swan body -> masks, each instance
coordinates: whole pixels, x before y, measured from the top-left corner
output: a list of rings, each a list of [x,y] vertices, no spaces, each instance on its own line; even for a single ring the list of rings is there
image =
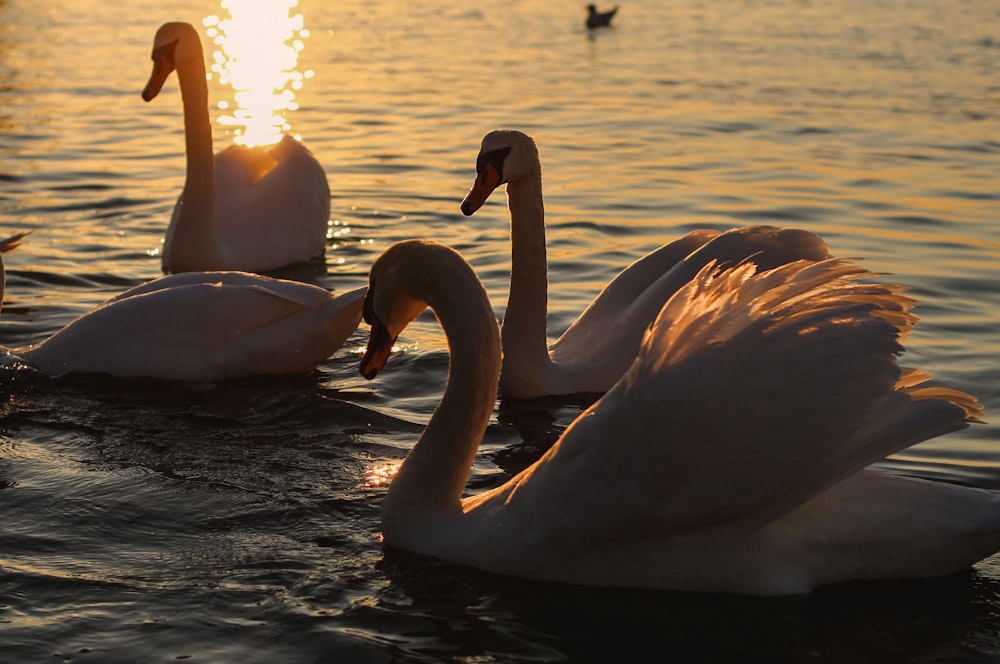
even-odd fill
[[[46,375],[57,376],[72,373],[100,373],[120,377],[143,377],[189,381],[210,381],[264,374],[291,374],[309,372],[338,349],[359,325],[365,287],[336,296],[318,286],[239,272],[192,272],[164,276],[126,291],[96,307],[40,343],[5,350]],[[3,279],[0,275],[0,298],[3,292]]]
[[[646,330],[670,296],[711,261],[725,267],[749,260],[764,270],[799,259],[820,260],[829,257],[827,244],[818,236],[808,231],[764,226],[741,227],[723,233],[713,230],[696,230],[652,252],[626,267],[611,281],[582,314],[553,344],[547,346],[547,273],[540,159],[533,139],[519,131],[497,130],[485,135],[477,162],[477,179],[460,207],[467,216],[478,210],[497,187],[506,182],[511,227],[512,259],[509,298],[502,325],[503,367],[500,388],[505,398],[527,398],[576,393],[602,393],[611,388],[631,365]]]
[[[586,20],[586,24],[587,28],[609,27],[612,19],[618,10],[617,4],[610,10],[602,12],[598,11],[594,3],[587,6],[588,12],[588,16]]]
[[[443,398],[390,485],[382,506],[384,544],[503,574],[577,584],[767,595],[807,593],[819,585],[846,580],[926,577],[955,573],[1000,550],[1000,492],[903,477],[867,468],[870,464],[923,440],[965,427],[983,411],[974,398],[957,390],[923,385],[930,376],[898,366],[899,343],[916,319],[909,311],[913,302],[898,287],[860,282],[872,274],[842,260],[798,261],[760,272],[751,263],[724,270],[709,264],[670,298],[646,335],[635,363],[614,387],[575,420],[539,460],[498,487],[463,498],[468,473],[494,407],[501,365],[498,327],[484,290],[467,263],[454,251],[432,242],[409,241],[392,246],[372,267],[364,312],[373,329],[360,371],[372,379],[386,362],[395,336],[428,305],[445,330],[452,358]]]
[[[330,189],[322,166],[302,143],[287,135],[275,145],[252,147],[232,145],[214,156],[203,51],[198,33],[189,23],[165,23],[156,34],[153,50],[153,71],[142,96],[147,102],[156,97],[170,73],[176,70],[183,102],[187,167],[184,189],[177,202],[165,236],[162,257],[163,272],[218,270],[269,272],[291,265],[321,259],[325,252],[330,212]]]

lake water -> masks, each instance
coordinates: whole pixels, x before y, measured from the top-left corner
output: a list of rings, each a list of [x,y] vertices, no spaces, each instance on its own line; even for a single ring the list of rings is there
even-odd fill
[[[612,29],[588,34],[583,3],[514,2],[492,5],[425,0],[302,2],[308,38],[299,64],[313,71],[289,120],[329,172],[334,226],[325,274],[311,280],[340,292],[365,284],[370,262],[395,240],[426,236],[457,246],[476,267],[502,315],[509,271],[508,217],[502,192],[473,218],[462,217],[458,204],[471,184],[480,138],[494,127],[518,128],[536,137],[543,159],[550,266],[550,331],[560,333],[621,266],[693,228],[772,223],[816,230],[839,256],[856,257],[911,290],[921,317],[903,359],[983,401],[989,422],[922,444],[882,464],[889,470],[1000,489],[1000,78],[1000,4],[994,0],[634,0],[624,3]],[[53,381],[7,367],[0,383],[0,660],[14,662],[488,662],[633,661],[647,653],[681,661],[858,662],[985,662],[1000,659],[1000,556],[959,577],[918,582],[841,585],[802,598],[762,599],[574,588],[505,579],[438,562],[384,553],[379,540],[380,468],[404,457],[440,396],[447,368],[445,338],[429,313],[404,332],[401,352],[374,383],[357,375],[367,325],[312,375],[201,386],[74,376]],[[9,254],[0,343],[11,347],[41,340],[107,297],[160,275],[158,248],[184,173],[181,113],[175,78],[150,105],[141,101],[154,31],[165,20],[200,21],[220,8],[208,2],[0,0],[0,236],[32,229],[24,245]],[[499,403],[470,479],[470,492],[494,485],[539,453],[580,410],[581,403],[557,400],[526,404]]]

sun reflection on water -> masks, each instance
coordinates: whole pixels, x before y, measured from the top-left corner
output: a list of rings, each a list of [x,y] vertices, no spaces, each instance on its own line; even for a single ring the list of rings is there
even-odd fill
[[[218,76],[219,81],[233,89],[235,108],[230,109],[229,101],[221,101],[218,108],[232,112],[219,116],[219,123],[233,127],[235,143],[249,146],[274,144],[291,128],[285,114],[298,108],[294,95],[313,74],[312,70],[301,72],[296,69],[298,56],[304,47],[303,40],[309,36],[301,13],[291,13],[298,0],[270,0],[264,3],[253,0],[222,0],[221,7],[229,14],[228,18],[212,15],[203,20],[208,36],[216,46],[212,56],[211,75]]]
[[[366,468],[364,486],[367,488],[376,488],[386,486],[390,483],[397,473],[402,463],[389,463],[379,464]]]

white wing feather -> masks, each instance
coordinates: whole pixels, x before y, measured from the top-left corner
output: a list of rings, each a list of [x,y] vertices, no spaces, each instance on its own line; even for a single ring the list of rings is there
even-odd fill
[[[818,262],[799,261],[756,275],[752,264],[721,272],[710,264],[668,302],[645,337],[639,357],[619,383],[567,429],[558,443],[518,483],[524,490],[527,477],[548,496],[542,517],[567,528],[558,536],[592,538],[598,532],[609,538],[641,533],[652,536],[730,523],[757,526],[782,514],[850,474],[890,454],[921,441],[963,427],[981,411],[974,398],[952,389],[918,387],[929,376],[898,367],[899,340],[917,319],[909,310],[914,303],[896,286],[861,283],[872,274],[848,261],[830,259]],[[577,527],[568,515],[582,512],[591,517]],[[616,486],[614,495],[601,489]]]

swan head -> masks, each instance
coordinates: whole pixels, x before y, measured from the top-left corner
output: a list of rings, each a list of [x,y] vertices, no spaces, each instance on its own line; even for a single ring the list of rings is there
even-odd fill
[[[373,263],[363,309],[363,319],[372,327],[368,344],[360,366],[361,374],[368,379],[373,379],[384,366],[398,336],[408,324],[430,307],[441,322],[451,348],[456,338],[462,338],[466,345],[470,339],[478,339],[482,345],[475,346],[477,355],[490,357],[490,347],[495,347],[497,380],[499,378],[500,358],[499,329],[486,292],[473,269],[457,251],[433,240],[403,240],[391,246]]]
[[[428,273],[433,271],[435,257],[455,252],[439,243],[419,240],[407,240],[392,245],[374,262],[370,271],[369,286],[363,305],[363,320],[371,326],[370,337],[360,367],[361,374],[369,380],[374,378],[384,366],[399,335],[406,326],[428,307],[425,293],[433,279],[428,279]]]
[[[192,61],[202,61],[203,53],[198,33],[191,24],[182,22],[169,22],[161,26],[156,33],[152,53],[153,69],[148,82],[142,93],[142,98],[148,102],[158,95],[170,73]]]
[[[533,139],[520,131],[512,130],[493,130],[483,138],[476,166],[477,175],[474,184],[460,206],[465,215],[471,215],[483,205],[493,191],[501,185],[541,174],[538,150]]]

